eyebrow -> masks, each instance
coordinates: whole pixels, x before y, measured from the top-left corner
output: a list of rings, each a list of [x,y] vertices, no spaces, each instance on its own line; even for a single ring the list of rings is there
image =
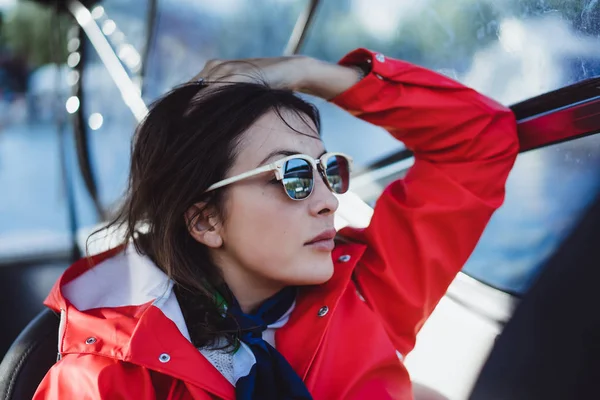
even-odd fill
[[[257,166],[258,167],[265,165],[266,161],[273,157],[277,155],[280,155],[284,157],[300,154],[304,154],[297,151],[294,151],[286,149],[275,149],[268,154]],[[323,155],[327,153],[327,150],[324,150],[317,158],[317,159],[321,157]]]

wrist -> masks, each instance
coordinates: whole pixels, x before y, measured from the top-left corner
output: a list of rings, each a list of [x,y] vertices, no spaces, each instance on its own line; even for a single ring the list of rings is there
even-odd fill
[[[318,86],[319,76],[323,74],[322,70],[325,66],[323,61],[310,57],[300,57],[296,59],[297,79],[293,88],[292,89],[299,92],[311,94],[312,89]]]
[[[317,59],[306,57],[299,66],[301,73],[301,77],[295,90],[320,97],[328,100],[337,96],[351,87],[364,77],[365,73],[353,66],[343,66],[336,64],[325,62]]]

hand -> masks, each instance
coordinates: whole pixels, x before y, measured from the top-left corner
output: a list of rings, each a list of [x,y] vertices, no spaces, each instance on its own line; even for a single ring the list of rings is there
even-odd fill
[[[359,73],[353,68],[325,62],[305,56],[287,56],[285,57],[257,58],[234,60],[212,60],[206,63],[205,67],[192,79],[197,80],[202,78],[209,82],[217,82],[223,84],[238,82],[264,82],[273,88],[288,89],[314,95],[328,100],[336,96],[354,85],[359,80]]]
[[[289,57],[255,58],[232,60],[211,60],[206,63],[204,67],[193,79],[196,80],[202,78],[209,82],[231,83],[240,82],[252,82],[263,81],[273,88],[282,88],[294,90],[298,90],[303,79],[303,68],[309,61],[306,57],[298,56],[292,56]]]

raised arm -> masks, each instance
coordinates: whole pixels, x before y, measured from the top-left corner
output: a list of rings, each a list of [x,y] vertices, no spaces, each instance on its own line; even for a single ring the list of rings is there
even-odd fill
[[[518,151],[515,120],[511,111],[486,97],[450,79],[423,68],[359,48],[342,59],[339,64],[350,65],[368,62],[372,72],[358,83],[331,101],[358,117],[386,129],[414,152],[416,161],[406,177],[389,185],[378,200],[370,226],[362,230],[345,229],[342,234],[369,246],[357,268],[354,278],[367,302],[381,317],[391,338],[400,352],[405,355],[414,347],[416,335],[472,252],[492,214],[503,203],[505,182]]]

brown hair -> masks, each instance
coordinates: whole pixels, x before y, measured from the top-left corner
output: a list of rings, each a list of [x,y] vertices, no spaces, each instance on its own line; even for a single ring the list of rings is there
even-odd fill
[[[205,192],[210,185],[224,178],[236,158],[240,137],[253,123],[268,111],[274,110],[285,123],[281,111],[292,112],[305,120],[310,119],[320,132],[320,117],[316,107],[300,98],[291,91],[271,88],[261,83],[236,83],[212,87],[197,83],[191,83],[176,88],[154,103],[145,119],[138,128],[133,141],[128,189],[123,202],[112,221],[105,228],[125,228],[125,242],[132,241],[139,253],[148,255],[175,283],[175,290],[194,346],[200,347],[212,344],[219,337],[224,336],[232,340],[236,334],[223,328],[223,318],[214,298],[216,289],[228,302],[232,302],[232,295],[224,281],[220,270],[211,260],[206,246],[193,239],[188,230],[184,214],[193,205],[202,201],[222,218],[225,190]]]

